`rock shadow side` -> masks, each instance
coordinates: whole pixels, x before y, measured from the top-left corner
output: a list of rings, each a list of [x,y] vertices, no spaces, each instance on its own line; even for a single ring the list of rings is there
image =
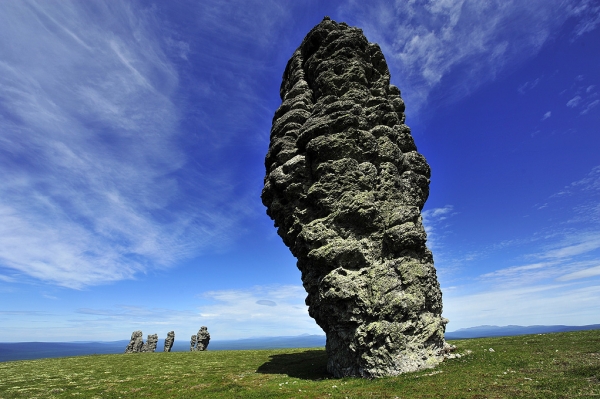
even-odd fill
[[[367,41],[361,30],[326,18],[310,31],[286,66],[280,91],[282,103],[274,115],[269,149],[265,160],[266,174],[262,200],[280,235],[298,261],[310,314],[327,335],[328,371],[337,377],[358,376],[369,378],[399,374],[434,366],[443,360],[444,333],[447,320],[442,317],[442,297],[431,253],[426,246],[426,234],[422,225],[421,210],[429,194],[430,168],[423,156],[418,153],[409,129],[405,124],[404,105],[398,88],[390,84],[390,74],[384,57],[378,45]]]

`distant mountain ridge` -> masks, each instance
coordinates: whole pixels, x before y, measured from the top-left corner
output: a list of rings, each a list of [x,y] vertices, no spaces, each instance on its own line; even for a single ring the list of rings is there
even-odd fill
[[[129,340],[105,342],[34,342],[0,343],[0,362],[4,361],[25,360],[98,354],[116,354],[124,352]],[[325,335],[301,335],[295,336],[261,337],[232,340],[211,340],[208,349],[213,350],[277,349],[282,348],[298,348],[325,347]],[[587,330],[600,329],[600,324],[578,326],[553,325],[549,326],[518,326],[514,325],[504,326],[494,326],[486,325],[456,330],[445,334],[446,339],[462,339],[548,333]],[[189,340],[176,340],[171,351],[189,351]],[[157,351],[162,351],[164,344],[164,339],[159,339]]]
[[[577,326],[555,325],[546,326],[542,325],[524,326],[513,325],[501,326],[486,325],[461,329],[451,332],[447,332],[445,335],[446,339],[460,339],[477,338],[492,337],[509,336],[533,334],[563,332],[600,329],[600,324],[592,324],[594,325]]]

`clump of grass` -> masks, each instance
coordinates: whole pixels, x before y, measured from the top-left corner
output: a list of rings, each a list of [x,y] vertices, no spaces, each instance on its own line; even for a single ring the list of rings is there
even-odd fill
[[[457,353],[472,353],[444,362],[435,369],[392,377],[370,380],[352,378],[334,379],[326,373],[326,354],[323,348],[299,349],[150,353],[111,355],[98,355],[0,363],[0,399],[17,398],[309,398],[474,398],[586,398],[600,396],[600,330],[578,332],[452,341],[457,347]]]

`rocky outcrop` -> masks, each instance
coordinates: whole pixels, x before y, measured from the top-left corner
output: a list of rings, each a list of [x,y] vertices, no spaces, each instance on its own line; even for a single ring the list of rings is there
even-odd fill
[[[150,334],[152,335],[148,335],[146,343],[144,343],[140,351],[143,352],[155,352],[157,346],[158,340],[158,335],[156,334]]]
[[[196,350],[201,351],[203,351],[207,349],[210,339],[210,334],[209,334],[206,326],[202,326],[197,335],[197,343]]]
[[[125,353],[134,353],[141,352],[142,348],[144,344],[142,336],[142,331],[137,330],[133,332],[129,343],[125,350]]]
[[[164,342],[164,352],[170,352],[174,342],[175,336],[175,335],[174,331],[170,331],[167,335],[167,336]]]
[[[200,330],[198,331],[197,335],[192,335],[190,345],[190,351],[203,351],[207,349],[210,339],[210,334],[209,334],[206,326],[202,326]]]
[[[197,336],[196,335],[192,335],[191,337],[190,344],[190,351],[195,351],[196,349],[197,340]]]
[[[443,360],[444,338],[446,319],[442,318],[442,296],[434,267],[432,254],[426,246],[426,234],[422,224],[421,211],[429,193],[430,169],[424,157],[418,153],[409,128],[405,125],[404,104],[398,88],[390,83],[389,69],[379,46],[368,42],[361,30],[326,18],[309,32],[286,66],[280,92],[282,103],[274,115],[269,148],[265,162],[266,174],[262,200],[281,237],[298,261],[310,314],[327,334],[328,370],[337,377],[360,376],[369,378],[397,374],[434,366]]]

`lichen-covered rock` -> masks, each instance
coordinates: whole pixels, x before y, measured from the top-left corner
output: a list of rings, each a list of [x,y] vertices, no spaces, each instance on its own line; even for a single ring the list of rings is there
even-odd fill
[[[368,42],[361,30],[326,18],[310,31],[288,63],[284,73],[280,93],[283,102],[274,115],[269,149],[265,159],[266,174],[262,200],[280,235],[298,261],[310,314],[327,335],[328,370],[337,377],[360,376],[369,378],[397,374],[434,366],[443,360],[445,320],[442,316],[442,297],[431,253],[426,246],[426,236],[420,213],[429,193],[430,168],[422,155],[418,153],[409,129],[405,124],[404,105],[397,87],[391,85],[388,67],[379,46]]]
[[[125,353],[134,353],[141,352],[142,348],[144,344],[142,336],[142,331],[137,330],[133,332],[129,343],[125,350]]]
[[[190,347],[190,351],[204,351],[207,349],[210,339],[210,334],[209,334],[206,326],[202,326],[198,332],[197,335],[193,335],[191,338]]]
[[[199,351],[203,351],[207,349],[210,339],[210,335],[207,330],[207,326],[202,326],[197,335],[197,343],[196,350]]]
[[[141,350],[139,351],[144,352],[155,352],[157,346],[158,340],[158,335],[156,334],[150,334],[152,335],[148,335],[146,343],[143,344]]]
[[[175,335],[174,331],[170,331],[167,335],[167,336],[164,342],[164,352],[170,352],[174,342],[175,336]]]

